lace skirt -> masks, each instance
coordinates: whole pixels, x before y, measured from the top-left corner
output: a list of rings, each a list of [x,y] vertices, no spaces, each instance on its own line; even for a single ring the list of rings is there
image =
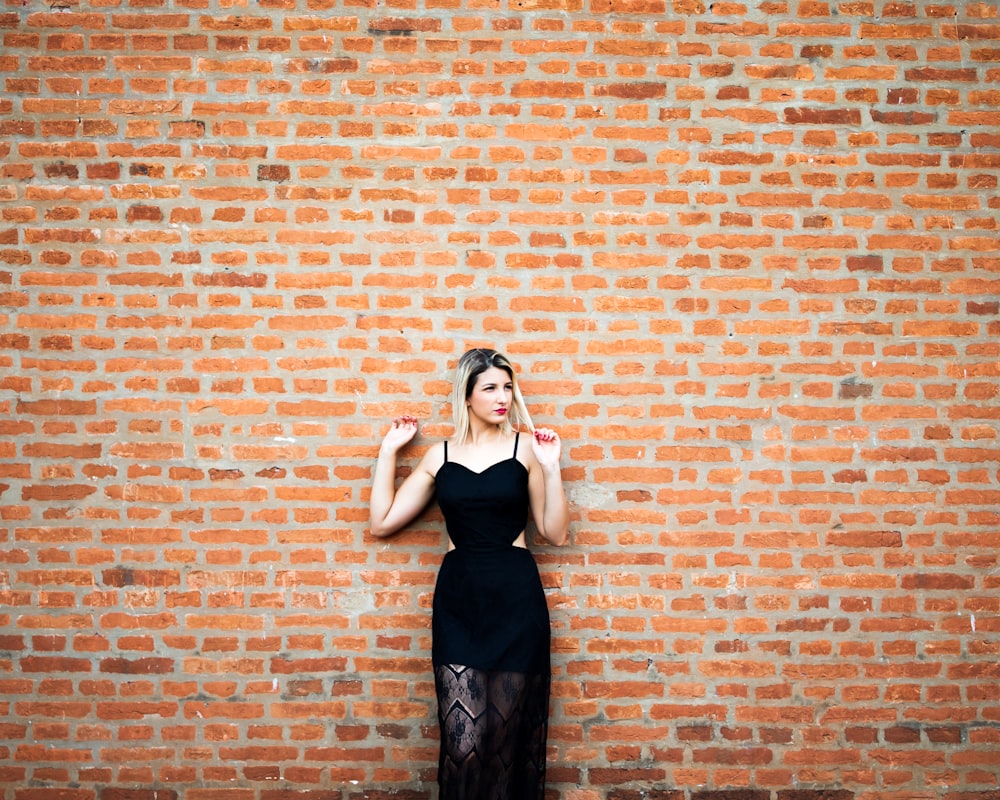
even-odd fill
[[[548,611],[538,571],[531,553],[523,548],[509,547],[484,553],[453,550],[446,555],[438,577],[433,604],[433,658],[441,741],[439,768],[440,800],[539,800],[543,798],[550,676],[549,665],[550,633]]]

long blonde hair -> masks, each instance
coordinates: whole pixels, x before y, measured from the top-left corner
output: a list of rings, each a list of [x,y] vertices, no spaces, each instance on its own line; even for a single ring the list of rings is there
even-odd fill
[[[456,369],[452,390],[452,409],[454,425],[454,436],[456,444],[464,443],[472,427],[466,402],[470,396],[479,375],[493,367],[501,369],[509,376],[512,386],[512,407],[500,425],[501,434],[510,435],[518,425],[524,425],[530,430],[534,429],[518,385],[514,367],[506,356],[492,349],[477,348],[465,352],[460,359]]]

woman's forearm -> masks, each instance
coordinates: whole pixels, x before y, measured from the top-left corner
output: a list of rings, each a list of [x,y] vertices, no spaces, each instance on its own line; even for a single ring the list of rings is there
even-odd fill
[[[544,487],[543,536],[554,545],[563,545],[568,537],[569,512],[560,470],[557,464],[555,468],[544,470]]]
[[[395,495],[396,452],[380,451],[373,475],[370,502],[370,525],[371,533],[377,537],[388,536],[392,531],[385,529],[384,524],[391,508]]]

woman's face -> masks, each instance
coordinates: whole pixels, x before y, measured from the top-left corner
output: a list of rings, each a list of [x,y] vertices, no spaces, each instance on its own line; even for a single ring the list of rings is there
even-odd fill
[[[497,367],[490,367],[476,377],[473,389],[467,400],[470,415],[490,424],[499,425],[510,412],[513,395],[513,385],[510,377],[504,370]]]

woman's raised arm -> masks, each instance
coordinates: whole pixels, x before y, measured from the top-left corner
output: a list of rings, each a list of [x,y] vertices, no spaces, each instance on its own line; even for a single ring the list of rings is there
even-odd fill
[[[544,538],[554,545],[563,545],[568,538],[569,512],[560,470],[561,443],[557,433],[553,429],[539,428],[533,432],[531,442],[537,468],[529,472],[529,490],[531,507],[537,528]]]
[[[383,440],[374,472],[370,502],[370,530],[375,537],[380,538],[390,536],[405,527],[418,516],[434,494],[434,474],[428,470],[429,451],[414,470],[397,489],[395,483],[398,453],[417,435],[418,427],[417,419],[408,415],[395,420]]]

